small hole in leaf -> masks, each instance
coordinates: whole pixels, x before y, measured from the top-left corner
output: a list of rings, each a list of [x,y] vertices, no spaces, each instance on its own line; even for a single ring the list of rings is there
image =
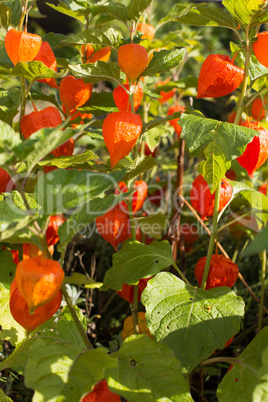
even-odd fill
[[[13,277],[13,273],[11,272],[9,272],[9,274],[12,278]]]
[[[191,301],[194,299],[190,298],[188,299]]]
[[[167,329],[169,329],[169,326],[167,326]]]
[[[156,259],[155,263],[159,263],[158,259],[157,261]]]

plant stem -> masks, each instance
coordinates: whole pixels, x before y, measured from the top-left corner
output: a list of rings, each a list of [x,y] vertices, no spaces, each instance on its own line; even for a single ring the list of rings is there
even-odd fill
[[[260,307],[259,317],[258,326],[258,331],[260,331],[262,327],[263,310],[264,302],[265,281],[266,274],[267,258],[266,250],[263,250],[261,256],[262,265],[261,276],[261,288]]]
[[[215,363],[221,362],[225,362],[231,364],[240,364],[245,367],[251,370],[256,374],[257,374],[257,370],[245,363],[241,361],[236,358],[226,357],[221,356],[219,357],[211,358],[203,361],[202,363],[201,361],[201,366],[203,366]]]
[[[128,200],[127,201],[127,205],[129,213],[130,226],[131,230],[131,236],[132,240],[136,240],[135,219],[134,221],[132,206],[132,199]]]
[[[93,347],[91,343],[88,338],[83,326],[78,317],[74,307],[66,289],[65,285],[63,284],[61,288],[61,290],[65,299],[67,305],[70,311],[72,317],[81,336],[88,351],[93,349]]]
[[[191,285],[190,283],[184,275],[174,261],[174,264],[172,264],[173,267],[178,273],[181,277],[187,284],[191,286]]]
[[[249,39],[249,24],[247,27],[246,34],[246,38],[245,57],[244,78],[241,92],[238,105],[237,112],[235,119],[234,124],[238,124],[240,120],[243,111],[245,98],[247,89],[247,84],[249,71],[250,59],[251,51],[251,47]]]
[[[207,280],[209,272],[212,254],[213,254],[214,244],[216,239],[217,233],[217,226],[218,214],[219,204],[220,194],[221,184],[220,182],[215,192],[214,210],[210,240],[205,264],[204,271],[200,288],[202,289],[206,289]]]
[[[138,317],[138,285],[135,285],[134,288],[134,295],[133,304],[129,305],[131,306],[132,317],[133,323],[134,334],[138,334],[140,331],[139,332]]]

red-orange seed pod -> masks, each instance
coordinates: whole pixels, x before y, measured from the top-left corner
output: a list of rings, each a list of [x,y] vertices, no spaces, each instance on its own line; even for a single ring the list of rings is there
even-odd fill
[[[142,127],[142,121],[141,117],[137,114],[126,112],[115,112],[107,115],[104,120],[102,129],[104,140],[110,155],[110,163],[112,168],[122,159],[129,154],[129,153],[134,146],[138,138],[141,133]]]
[[[180,138],[180,136],[182,129],[180,125],[178,123],[179,118],[171,120],[170,119],[169,124],[173,127],[179,138]],[[175,105],[176,106],[171,106],[168,110],[167,114],[170,115],[171,115],[176,112],[184,112],[185,110],[185,106]]]
[[[198,81],[198,91],[197,98],[214,97],[219,97],[227,95],[231,93],[240,86],[244,78],[244,70],[234,64],[228,56],[215,54],[216,55],[210,55],[207,57],[202,65]]]
[[[190,197],[191,203],[194,209],[200,214],[202,219],[205,220],[209,217],[213,216],[215,199],[215,193],[211,194],[209,187],[202,175],[198,175],[193,181],[192,186],[190,193]],[[220,197],[219,206],[219,210],[220,212],[232,197],[232,187],[228,180],[227,181],[224,177],[221,181]]]
[[[141,39],[147,39],[150,41],[152,41],[154,39],[155,33],[155,29],[152,25],[145,23],[138,23],[137,27],[137,31],[143,33]]]
[[[268,157],[268,132],[265,128],[260,126],[257,122],[250,121],[250,122],[245,121],[240,125],[247,127],[257,130],[259,132],[259,136],[254,136],[253,140],[249,143],[248,143],[246,148],[244,152],[241,156],[237,158],[238,163],[247,170],[249,176],[253,178],[253,173],[260,167],[264,164]]]
[[[31,314],[35,309],[51,301],[60,290],[64,277],[64,273],[59,263],[43,256],[36,257],[33,257],[19,262],[16,270],[15,277],[18,288],[20,292],[26,301]]]
[[[118,63],[121,68],[130,80],[133,83],[139,75],[140,76],[147,66],[148,62],[148,55],[146,49],[142,46],[138,44],[127,44],[119,47],[118,52]]]
[[[268,41],[268,32],[264,31],[257,34],[257,42],[256,40],[253,44],[253,50],[256,57],[259,62],[263,65],[268,68],[268,57],[267,53]]]
[[[146,182],[141,180],[142,181],[135,181],[134,189],[137,189],[131,197],[132,201],[132,207],[133,213],[137,212],[140,208],[141,209],[147,195],[148,186],[147,186]],[[127,192],[128,192],[128,188],[124,182],[119,182],[118,185],[122,193]],[[119,205],[122,210],[121,205],[124,209],[124,212],[128,213],[128,210],[127,205],[123,200]],[[114,193],[118,195],[120,193],[117,187],[114,192]]]
[[[9,57],[15,66],[19,62],[25,62],[32,61],[38,53],[41,47],[42,39],[39,35],[16,30],[12,29],[6,33],[5,42],[5,48],[7,53]]]
[[[59,226],[63,224],[66,220],[64,216],[62,215],[57,215],[53,216],[50,216],[49,223],[46,232],[46,237],[47,243],[50,247],[50,245],[54,245],[59,241],[58,230]]]
[[[41,61],[44,65],[53,70],[57,72],[57,62],[54,54],[48,42],[44,41],[41,45],[40,49],[38,53],[35,57],[34,60]],[[54,78],[47,78],[38,80],[40,82],[45,83],[50,86],[58,89],[58,86]]]
[[[70,75],[63,78],[60,83],[60,100],[64,105],[68,114],[70,114],[75,108],[79,108],[87,102],[90,97],[92,92],[92,88],[93,88],[91,83],[85,84],[83,79],[77,79]]]
[[[8,183],[11,179],[9,175],[4,169],[0,168],[0,194],[5,191]]]
[[[117,294],[122,298],[126,300],[130,303],[133,303],[134,299],[134,285],[123,284],[122,289],[121,291],[117,291]],[[147,283],[151,277],[147,278],[143,278],[139,280],[138,287],[138,301],[142,300],[141,299],[141,295],[144,289],[146,288],[147,284]]]
[[[117,107],[120,111],[126,111],[131,112],[130,96],[128,94],[120,85],[114,89],[113,92],[113,98],[115,103]],[[139,83],[137,86],[133,85],[131,87],[131,92],[135,91],[134,92],[133,98],[134,106],[134,110],[136,111],[140,105],[143,97],[143,88]],[[129,89],[129,84],[124,84],[124,86],[128,91]]]
[[[19,291],[16,283],[15,278],[11,284],[10,293],[10,311],[14,319],[23,327],[29,332],[33,331],[36,328],[48,320],[56,313],[60,306],[62,299],[62,293],[60,290],[51,301],[44,305],[35,309],[34,313],[30,314],[28,306],[25,300]]]
[[[22,117],[20,123],[20,128],[23,135],[26,139],[31,135],[42,128],[51,128],[56,127],[62,124],[62,119],[60,113],[57,108],[50,106],[40,111],[34,111],[29,114]]]
[[[94,389],[83,398],[81,402],[120,402],[121,400],[119,395],[114,393],[109,390],[106,380],[101,381],[95,385]]]
[[[131,236],[129,218],[129,216],[117,207],[115,207],[108,211],[102,216],[96,218],[96,226],[98,231],[103,238],[107,241],[116,249],[119,243],[123,242]]]
[[[214,254],[211,259],[210,268],[207,280],[206,289],[224,286],[230,287],[230,288],[234,285],[237,280],[239,272],[238,266],[234,263],[233,263],[231,259],[226,257],[222,255]],[[202,257],[198,262],[195,268],[194,272],[200,287],[202,281],[206,259],[208,257]]]

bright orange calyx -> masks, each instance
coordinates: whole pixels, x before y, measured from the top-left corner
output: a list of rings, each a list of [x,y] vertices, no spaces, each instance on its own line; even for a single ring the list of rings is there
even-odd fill
[[[102,48],[95,52],[94,47],[90,44],[86,44],[88,45],[83,45],[81,49],[83,54],[82,60],[86,63],[94,63],[97,61],[103,61],[105,62],[109,60],[111,53],[111,49],[110,47],[106,47]]]
[[[122,159],[129,154],[129,153],[134,146],[138,138],[141,133],[142,127],[142,121],[141,117],[137,114],[132,113],[128,112],[113,112],[115,113],[108,114],[104,120],[102,129],[104,140],[110,155],[110,163],[112,168]]]
[[[41,45],[40,49],[38,53],[35,57],[34,60],[41,61],[44,65],[53,70],[57,72],[57,62],[54,54],[48,42],[44,41]],[[40,82],[45,83],[50,86],[58,89],[58,86],[54,78],[47,78],[38,80]]]
[[[64,216],[62,215],[56,215],[54,216],[50,216],[50,218],[48,226],[46,232],[46,237],[47,243],[50,247],[50,245],[55,245],[59,240],[58,230],[59,226],[63,224],[66,220]]]
[[[146,49],[142,46],[138,44],[127,44],[119,47],[118,52],[118,63],[131,82],[134,82],[138,76],[140,76],[147,66],[148,62],[148,55]]]
[[[137,27],[137,31],[143,33],[141,39],[149,39],[147,40],[152,41],[154,37],[155,33],[155,29],[152,25],[145,23],[138,23]]]
[[[130,303],[133,303],[134,299],[134,285],[129,285],[125,283],[124,283],[121,291],[117,291],[117,294],[122,298],[126,300]],[[147,283],[151,277],[147,278],[143,278],[139,280],[138,287],[138,301],[142,300],[141,299],[141,295],[144,289],[146,288],[147,284]]]
[[[253,50],[256,57],[259,62],[263,65],[268,68],[268,57],[267,53],[268,41],[268,32],[264,31],[257,34],[257,41],[253,43]]]
[[[123,242],[131,236],[130,229],[129,219],[128,215],[122,211],[117,207],[115,207],[108,211],[102,216],[96,218],[96,226],[98,231],[103,238],[107,241],[116,249],[119,243]]]
[[[194,209],[200,214],[202,219],[205,220],[209,217],[213,216],[215,199],[215,193],[211,194],[209,187],[202,175],[199,175],[193,180],[190,196],[191,203]],[[232,187],[228,180],[227,181],[224,177],[221,181],[220,197],[219,206],[219,210],[220,212],[232,197]]]
[[[266,196],[267,196],[267,183],[265,183],[261,185],[258,190],[260,192]]]
[[[135,181],[134,189],[137,189],[131,197],[132,201],[132,207],[133,213],[137,212],[140,208],[141,209],[147,195],[148,186],[147,186],[146,182],[142,181]],[[125,183],[121,181],[121,182],[117,183],[122,193],[128,192],[128,189]],[[128,211],[127,204],[123,201],[119,204],[121,210],[123,206],[123,208],[124,212],[128,213]],[[114,192],[115,194],[119,194],[120,193],[117,187]]]
[[[260,167],[264,164],[268,157],[268,132],[265,128],[260,126],[257,122],[252,122],[254,121],[249,122],[245,121],[240,125],[247,127],[257,130],[259,132],[259,136],[254,136],[253,140],[249,143],[248,143],[246,148],[244,152],[241,156],[237,158],[238,163],[247,170],[249,176],[253,178],[253,173]]]
[[[33,314],[30,314],[28,306],[25,300],[19,291],[16,283],[15,278],[11,284],[10,293],[10,311],[14,319],[23,327],[29,332],[33,331],[36,328],[48,320],[56,313],[60,306],[62,299],[62,292],[60,291],[55,295],[51,301],[44,305],[36,309]]]
[[[15,66],[19,62],[28,62],[33,60],[38,53],[41,47],[42,39],[39,35],[16,30],[12,29],[7,32],[5,39],[5,48],[7,53],[9,57]]]
[[[26,301],[31,314],[39,307],[44,305],[52,300],[60,290],[64,277],[64,273],[59,263],[43,256],[39,256],[37,257],[30,257],[30,258],[19,262],[16,270],[15,277],[18,288],[21,294]]]
[[[0,168],[0,194],[6,190],[7,185],[11,179],[9,175],[4,169]]]
[[[120,402],[121,400],[119,395],[114,393],[109,390],[106,380],[103,380],[98,383],[95,386],[92,392],[88,393],[82,400],[81,402]]]
[[[85,84],[83,79],[77,79],[72,76],[66,76],[61,80],[60,85],[60,100],[64,105],[68,114],[70,114],[75,108],[79,108],[87,102],[90,97],[92,92],[92,88],[93,88],[91,83]]]
[[[180,138],[180,136],[182,129],[180,125],[178,123],[179,118],[171,120],[170,119],[169,124],[173,127],[179,138]],[[167,114],[170,115],[171,115],[176,112],[184,112],[185,110],[185,106],[175,105],[176,106],[171,106],[168,110]]]
[[[113,92],[113,98],[115,103],[117,107],[120,111],[126,111],[131,112],[130,96],[128,94],[120,85],[114,89]],[[133,85],[131,85],[131,90],[132,94],[134,92],[133,98],[134,104],[134,110],[136,111],[140,105],[143,97],[143,88],[139,83],[137,86]],[[124,84],[124,86],[128,91],[129,89],[129,84]]]
[[[209,55],[205,60],[201,68],[198,81],[198,91],[197,98],[214,97],[219,97],[227,95],[231,93],[240,86],[244,78],[244,70],[232,63],[231,59],[228,56],[216,54],[214,55]]]
[[[252,104],[251,109],[251,114],[254,119],[258,121],[264,119],[265,117],[265,109],[261,98],[259,97],[260,98],[256,98]],[[265,99],[265,103],[266,105],[266,101]]]
[[[132,316],[130,316],[125,319],[121,336],[123,340],[135,333],[134,328]],[[138,320],[139,332],[148,335],[149,337],[153,339],[153,338],[146,324],[145,312],[138,312]]]
[[[22,117],[20,123],[20,128],[23,135],[26,140],[29,137],[34,133],[42,128],[51,128],[56,127],[62,124],[62,119],[60,113],[57,108],[50,106],[40,111],[34,111],[29,114]]]
[[[206,289],[224,286],[230,287],[230,288],[234,285],[237,280],[239,272],[239,269],[237,265],[233,263],[231,259],[226,257],[222,255],[214,254],[211,259],[210,268],[207,280]],[[194,273],[198,282],[200,287],[202,281],[206,259],[208,257],[202,257],[197,263]]]

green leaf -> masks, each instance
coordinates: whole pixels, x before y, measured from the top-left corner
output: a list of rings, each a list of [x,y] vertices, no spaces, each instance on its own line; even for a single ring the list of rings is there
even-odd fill
[[[13,400],[5,395],[3,391],[0,389],[0,398],[1,402],[13,402]]]
[[[94,64],[68,65],[71,74],[77,78],[82,78],[85,83],[91,83],[100,81],[104,80],[109,81],[116,81],[119,85],[120,79],[120,69],[117,63],[113,62],[106,63],[102,61],[98,61]]]
[[[233,197],[237,195],[241,195],[243,199],[251,208],[257,220],[258,227],[261,228],[262,224],[268,220],[268,198],[263,194],[251,187],[250,187],[243,183],[232,181],[231,182],[233,189]]]
[[[94,385],[100,381],[104,378],[104,370],[109,368],[113,369],[117,365],[117,360],[112,358],[107,354],[107,350],[103,348],[99,348],[92,350],[88,351],[82,354],[77,358],[70,371],[68,376],[68,380],[61,391],[61,394],[58,401],[79,401],[86,394],[92,391]]]
[[[86,168],[88,165],[87,161],[88,162],[94,159],[98,159],[98,156],[93,153],[93,152],[89,150],[81,154],[76,155],[57,157],[59,158],[47,159],[39,162],[40,167],[41,166],[58,166],[56,167],[63,169],[70,168],[81,168],[80,164],[81,165],[85,165]]]
[[[107,368],[105,371],[105,377],[108,383],[109,388],[114,392],[121,395],[127,400],[139,402],[172,401],[176,402],[181,401],[192,401],[189,390],[189,385],[181,374],[181,366],[179,361],[173,355],[172,351],[165,345],[155,342],[146,335],[132,335],[125,340],[118,352],[111,355],[117,357],[118,361],[116,368]]]
[[[152,168],[157,165],[157,163],[151,155],[149,157],[145,156],[136,158],[129,166],[123,179],[123,181],[129,182],[134,180],[136,177]]]
[[[22,144],[17,151],[17,156],[18,160],[23,161],[27,164],[28,169],[27,170],[29,173],[35,167],[37,163],[52,151],[72,137],[76,133],[74,129],[68,128],[61,130],[64,128],[64,124],[54,128],[45,128],[41,129],[34,133],[28,138]]]
[[[149,6],[152,1],[153,0],[131,0],[131,1],[127,7],[127,11],[129,20],[133,20],[135,22],[139,20],[142,15]]]
[[[43,210],[38,213],[52,215],[60,213],[65,213],[71,209],[80,208],[76,213],[81,211],[82,206],[90,200],[104,194],[104,192],[115,186],[116,183],[121,180],[125,172],[124,170],[108,174],[104,174],[96,172],[80,171],[78,174],[77,170],[61,170],[59,169],[42,176],[38,181],[37,185],[34,192],[36,200]]]
[[[175,67],[178,67],[182,61],[185,54],[185,49],[176,49],[172,50],[162,50],[158,52],[154,52],[153,58],[152,59],[142,74],[142,76],[148,76],[153,75],[167,71]]]
[[[65,284],[71,284],[80,286],[85,285],[85,286],[83,287],[92,289],[99,288],[102,286],[102,283],[98,282],[95,281],[91,278],[88,279],[85,275],[75,272],[70,276],[65,276],[64,281]]]
[[[155,127],[145,133],[144,138],[145,143],[147,144],[151,151],[152,153],[159,144],[161,139],[161,137],[165,137],[168,135],[168,131],[164,128],[160,127]]]
[[[6,29],[7,29],[11,21],[12,12],[10,8],[3,3],[1,4],[0,5],[0,22],[2,26]]]
[[[2,121],[0,121],[0,166],[11,164],[17,159],[16,146],[17,146],[22,143],[20,139],[19,133],[15,132],[11,126],[6,123]]]
[[[74,362],[83,351],[80,346],[72,344],[72,345],[64,341],[56,340],[51,337],[36,337],[29,348],[27,361],[25,367],[25,386],[32,389],[36,392],[33,397],[33,402],[50,401],[56,401],[68,379],[68,374]]]
[[[1,293],[0,306],[0,320],[1,326],[0,339],[2,340],[4,339],[8,341],[13,345],[17,345],[19,343],[25,338],[26,334],[25,329],[16,322],[11,314],[9,306],[10,293],[8,289],[1,287],[0,289]]]
[[[263,352],[268,345],[268,327],[266,327],[261,330],[243,351],[234,361],[234,366],[230,371],[226,373],[217,390],[217,395],[220,402],[234,401],[239,402],[256,402],[258,401],[252,398],[252,394],[259,381],[258,374],[258,370],[261,369],[262,363],[262,356]]]
[[[96,116],[96,111],[97,111],[108,113],[106,112],[111,113],[119,110],[117,108],[115,105],[112,93],[104,92],[99,93],[95,92],[93,92],[90,98],[84,106],[78,109],[79,110],[88,113],[94,113]]]
[[[143,124],[142,134],[148,131],[161,124],[163,124],[167,121],[177,118],[181,118],[179,117],[183,114],[180,112],[176,112],[171,115],[164,117],[166,118],[158,117],[154,118],[156,119],[151,120],[147,123]]]
[[[118,45],[120,40],[119,31],[113,28],[109,27],[101,29],[94,28],[90,28],[79,33],[68,36],[66,39],[62,40],[61,44],[77,45],[81,45],[90,43],[92,46],[99,45],[104,46],[102,47],[108,46],[112,46],[114,47]],[[100,7],[106,7],[105,6]],[[110,5],[107,6],[110,7]]]
[[[35,60],[37,61],[21,62],[17,63],[12,69],[10,69],[9,73],[14,76],[22,77],[30,81],[46,78],[61,78],[66,75],[67,71],[63,69],[62,69],[60,73],[58,73],[52,69],[51,69],[46,66],[40,61]]]
[[[146,245],[137,241],[125,242],[122,248],[118,252],[113,255],[113,265],[106,273],[104,279],[104,289],[111,288],[117,290],[121,290],[124,283],[131,285],[136,284],[142,278],[149,277],[174,264],[173,255],[172,257],[171,247],[168,241],[165,240],[160,242],[154,242],[149,245]]]
[[[268,250],[267,235],[268,237],[268,226],[266,226],[258,233],[257,233],[253,240],[246,248],[243,253],[244,256],[246,256],[259,253],[263,251],[264,250]]]
[[[0,241],[6,241],[14,234],[20,230],[25,228],[36,219],[37,219],[38,215],[36,211],[33,211],[33,216],[29,215],[27,211],[18,207],[12,199],[6,198],[0,202]]]
[[[268,68],[264,67],[261,63],[259,63],[256,57],[252,54],[251,57],[251,59],[249,67],[249,72],[250,80],[253,81],[254,81],[260,78],[267,78],[268,74]]]
[[[268,17],[266,3],[262,0],[224,0],[222,3],[229,12],[242,26],[246,27],[247,25],[252,26],[259,24],[265,23]]]
[[[262,356],[262,365],[258,371],[257,377],[258,383],[255,388],[253,392],[253,398],[254,402],[267,402],[268,390],[268,345],[264,350]]]
[[[114,2],[109,2],[111,3],[90,5],[89,8],[90,12],[95,16],[100,14],[104,14],[105,16],[105,22],[110,21],[114,19],[117,19],[125,23],[127,23],[127,7],[120,3]]]
[[[9,124],[10,124],[19,111],[18,106],[19,108],[21,91],[17,88],[12,88],[8,91],[2,90],[0,90],[0,120],[1,120]]]
[[[1,271],[0,272],[0,283],[7,289],[9,289],[12,282],[15,276],[16,265],[13,261],[13,257],[10,251],[6,250],[0,250]]]
[[[84,12],[83,9],[72,10],[66,5],[62,3],[56,5],[51,3],[45,3],[49,6],[55,10],[70,17],[74,18],[84,23],[86,13],[87,14],[89,13],[85,10]]]
[[[222,349],[227,341],[239,331],[241,319],[244,313],[244,303],[242,299],[236,296],[232,290],[226,287],[219,287],[208,290],[204,290],[188,285],[172,274],[164,272],[157,275],[149,281],[146,288],[142,294],[142,302],[146,309],[146,319],[148,328],[157,341],[165,343],[174,351],[174,355],[181,361],[184,373],[188,373],[202,361],[210,356],[217,349]]]
[[[174,20],[176,20],[181,17],[185,15],[187,15],[188,12],[192,10],[193,6],[192,4],[180,4],[178,3],[174,5],[166,16],[159,21],[159,24],[161,24]]]
[[[159,213],[145,217],[143,217],[137,218],[138,225],[142,231],[143,232],[156,239],[160,239],[162,238],[162,234],[166,229],[169,222],[169,221],[164,213],[160,212]]]
[[[220,8],[216,6],[209,7],[208,5],[203,6],[201,5],[196,5],[192,7],[186,15],[180,16],[177,19],[177,21],[183,24],[198,26],[209,26],[230,28],[231,29],[236,30],[237,26],[236,22],[227,10]],[[179,8],[183,6],[181,6],[181,4]]]
[[[213,193],[225,173],[230,168],[230,162],[235,159],[243,153],[246,147],[247,143],[251,142],[255,135],[259,135],[257,131],[249,128],[215,120],[205,118],[194,115],[190,115],[182,114],[179,123],[182,128],[181,138],[184,139],[191,155],[194,156],[202,156],[205,160],[201,162],[198,169],[205,179]]]
[[[96,198],[82,205],[78,213],[74,213],[70,218],[59,227],[58,231],[60,239],[60,243],[58,246],[58,251],[65,252],[67,244],[71,241],[73,236],[80,231],[85,231],[88,225],[95,220],[98,216],[102,216],[104,214],[110,209],[114,207],[122,200],[123,196],[116,196],[111,194],[106,197],[102,198]]]
[[[4,3],[3,4],[11,9],[12,14],[11,21],[12,25],[17,26],[18,26],[20,21],[22,10],[21,4],[20,0],[6,0],[2,2]]]

